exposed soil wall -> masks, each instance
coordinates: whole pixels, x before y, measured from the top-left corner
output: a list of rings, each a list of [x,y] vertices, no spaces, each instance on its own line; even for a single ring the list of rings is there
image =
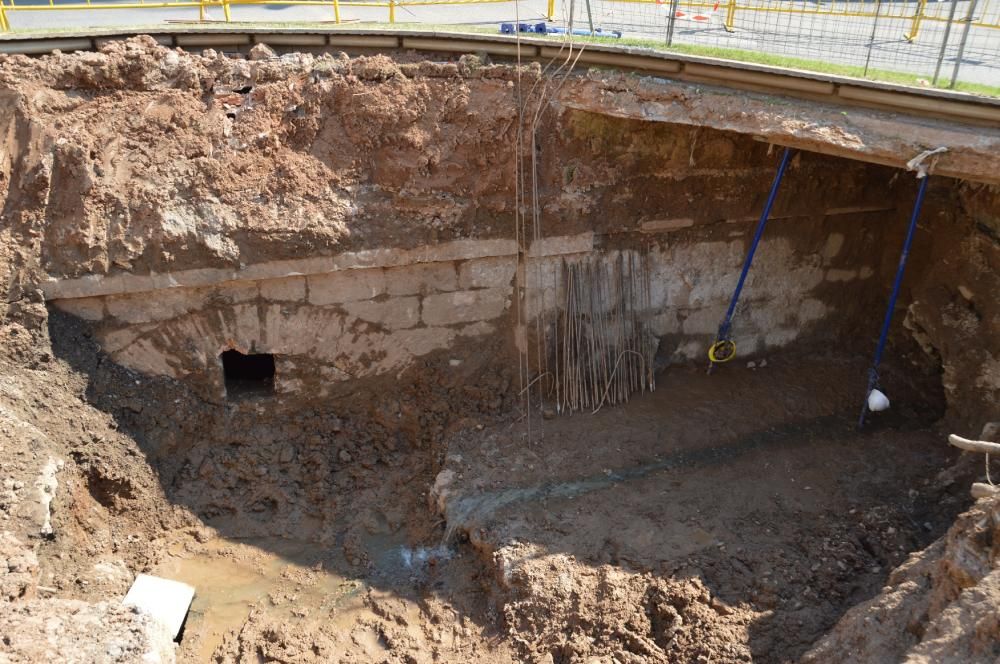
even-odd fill
[[[1000,282],[1000,194],[995,187],[967,183],[943,208],[931,208],[939,220],[928,257],[928,268],[911,282],[911,301],[903,323],[933,361],[940,359],[943,373],[942,382],[948,395],[951,415],[961,419],[968,435],[973,435],[984,423],[997,417],[1000,393],[1000,298],[996,298]]]
[[[232,60],[210,51],[198,57],[135,40],[90,55],[6,59],[7,218],[40,228],[37,255],[48,300],[115,294],[110,302],[68,301],[65,308],[103,322],[100,339],[116,360],[141,371],[190,378],[208,395],[220,395],[217,355],[228,346],[286,355],[280,388],[313,390],[324,381],[397,372],[432,350],[496,330],[491,321],[518,309],[518,299],[535,297],[550,308],[563,300],[559,292],[546,292],[549,272],[525,269],[517,294],[508,272],[526,246],[489,244],[493,240],[516,240],[513,203],[517,120],[513,70],[467,57],[456,64],[397,64],[385,58],[350,59],[308,55]],[[673,361],[701,356],[722,312],[777,158],[748,135],[678,124],[632,120],[574,109],[595,80],[582,78],[558,89],[567,106],[557,104],[539,117],[534,169],[541,208],[539,232],[550,237],[594,233],[594,242],[543,253],[577,254],[637,248],[652,255],[652,326]],[[793,164],[745,297],[749,315],[736,320],[739,346],[748,355],[818,332],[874,328],[870,311],[884,298],[915,184],[894,170],[804,153]],[[981,258],[962,270],[988,271],[992,239],[975,230],[989,200],[965,213],[960,199],[981,200],[985,194],[959,193],[954,181],[942,180],[923,219],[986,248],[964,247]],[[923,248],[949,249],[920,237],[908,282],[917,285],[922,265],[942,265]],[[493,263],[462,264],[479,258],[508,259],[482,281],[468,275]],[[531,67],[519,82],[547,91],[551,85]],[[467,243],[455,252],[426,250],[441,241]],[[995,385],[991,358],[982,357],[983,383]],[[623,82],[629,99],[655,92]],[[420,274],[383,268],[429,263]],[[145,293],[167,287],[170,294],[148,299]],[[958,382],[949,376],[945,387],[958,395]],[[259,286],[260,277],[285,280]],[[354,339],[345,348],[330,339]]]

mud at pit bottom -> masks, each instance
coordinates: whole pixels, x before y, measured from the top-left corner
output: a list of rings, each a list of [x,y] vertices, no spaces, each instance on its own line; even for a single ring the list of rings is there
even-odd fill
[[[252,611],[268,619],[308,621],[317,619],[317,613],[347,617],[362,609],[358,594],[364,587],[360,581],[348,579],[337,573],[329,563],[324,564],[324,555],[310,543],[287,540],[253,539],[244,542],[214,539],[201,546],[176,547],[154,570],[154,574],[187,583],[197,589],[182,636],[183,653],[193,661],[208,662],[229,630],[239,630]]]
[[[368,543],[368,555],[373,562],[363,577],[348,572],[350,565],[337,550],[311,542],[276,538],[253,538],[243,541],[216,538],[201,542],[176,543],[152,573],[191,584],[197,591],[181,636],[178,661],[200,662],[321,661],[349,662],[386,660],[407,651],[430,653],[444,644],[453,653],[462,652],[452,625],[435,614],[434,602],[421,600],[440,560],[443,569],[461,570],[461,556],[442,548],[409,547],[392,538],[372,538]]]
[[[785,353],[754,369],[735,363],[708,377],[702,368],[672,369],[659,376],[656,391],[633,399],[626,407],[534,422],[530,438],[523,423],[502,425],[452,440],[432,496],[452,531],[464,535],[496,569],[507,630],[521,639],[523,657],[556,662],[795,661],[850,607],[879,591],[892,569],[942,534],[969,499],[944,471],[956,458],[933,423],[942,409],[936,376],[890,367],[883,372],[884,385],[892,385],[893,407],[859,433],[855,427],[865,367],[864,357]]]
[[[185,539],[157,569],[198,586],[200,595],[179,652],[181,661],[500,662],[793,662],[851,606],[875,594],[893,568],[941,534],[967,501],[960,486],[940,473],[955,460],[932,422],[940,415],[941,399],[934,375],[920,379],[886,366],[882,380],[892,388],[893,407],[861,434],[855,429],[859,389],[863,389],[865,358],[789,352],[754,370],[735,363],[708,377],[702,368],[672,368],[659,376],[656,392],[636,396],[624,407],[533,422],[531,435],[517,414],[479,421],[447,439],[440,466],[390,490],[356,493],[339,513],[363,564],[345,558],[342,533],[330,541]],[[368,528],[358,525],[369,513],[401,507],[409,513],[396,528]],[[233,533],[219,522],[216,532]]]

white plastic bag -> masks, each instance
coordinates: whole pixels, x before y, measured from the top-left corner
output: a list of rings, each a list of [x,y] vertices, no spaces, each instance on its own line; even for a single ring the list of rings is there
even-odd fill
[[[886,410],[891,406],[888,398],[884,393],[877,389],[873,389],[868,396],[868,409],[873,412],[878,412]]]

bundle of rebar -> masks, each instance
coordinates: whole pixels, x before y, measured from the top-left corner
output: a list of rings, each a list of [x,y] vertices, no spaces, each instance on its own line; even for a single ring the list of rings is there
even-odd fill
[[[515,239],[518,246],[518,271],[523,274],[527,271],[526,257],[532,242],[542,240],[542,207],[539,192],[538,159],[540,154],[539,137],[539,125],[544,114],[550,107],[550,101],[568,80],[585,48],[575,46],[572,34],[562,41],[556,56],[550,59],[541,72],[530,77],[533,81],[529,89],[523,90],[522,75],[525,70],[522,64],[519,32],[514,32],[517,43],[517,78],[514,90],[517,113],[514,168],[515,193],[514,210]],[[535,345],[536,356],[533,360],[527,342],[518,351],[520,394],[523,404],[528,440],[532,439],[532,413],[537,409],[545,413],[548,397],[546,388],[552,386],[553,374],[547,370],[550,326],[547,313],[534,320],[534,330],[538,340]],[[527,340],[530,323],[523,309],[531,288],[519,284],[516,300],[515,332]],[[515,3],[515,22],[519,24],[518,4]],[[544,287],[540,287],[544,311]],[[533,362],[537,373],[531,379]]]
[[[563,262],[556,291],[563,299],[558,308],[549,356],[554,359],[549,371],[553,379],[552,390],[558,412],[572,412],[586,409],[597,412],[602,406],[627,402],[632,393],[654,389],[653,359],[657,343],[649,324],[650,302],[648,259],[636,251],[622,251]]]

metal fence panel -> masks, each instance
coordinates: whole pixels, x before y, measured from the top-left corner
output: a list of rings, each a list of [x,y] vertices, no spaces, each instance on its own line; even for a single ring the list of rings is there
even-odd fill
[[[715,2],[672,0],[592,0],[588,3],[595,25],[608,30],[620,30],[624,36],[703,47],[706,53],[726,56],[725,48],[822,63],[845,73],[895,79],[912,84],[950,84],[953,80],[1000,87],[1000,0],[946,0],[940,3],[915,0],[824,1],[820,0],[722,0]],[[589,9],[582,3],[576,3],[577,13]],[[787,60],[774,60],[778,64],[796,64]]]

